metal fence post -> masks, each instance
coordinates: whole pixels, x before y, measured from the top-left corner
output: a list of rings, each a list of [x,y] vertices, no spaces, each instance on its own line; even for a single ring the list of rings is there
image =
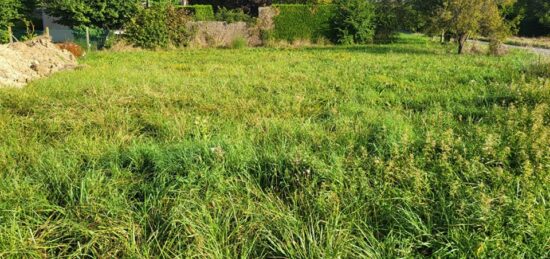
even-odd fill
[[[45,30],[45,35],[49,37],[50,37],[49,27],[46,27]]]
[[[87,50],[89,53],[91,48],[90,37],[89,29],[87,26],[86,28],[86,38]]]

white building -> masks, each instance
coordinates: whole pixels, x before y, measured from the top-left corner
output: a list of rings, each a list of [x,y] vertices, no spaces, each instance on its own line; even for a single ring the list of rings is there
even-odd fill
[[[50,16],[44,12],[42,10],[42,19],[44,31],[48,28],[51,37],[54,42],[58,42],[73,41],[74,39],[73,32],[70,27],[62,25],[58,23],[56,23],[55,18]]]

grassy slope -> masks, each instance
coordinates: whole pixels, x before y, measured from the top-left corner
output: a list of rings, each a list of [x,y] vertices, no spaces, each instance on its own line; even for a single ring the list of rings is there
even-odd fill
[[[550,80],[523,73],[533,57],[518,53],[502,58],[479,56],[458,56],[421,38],[407,37],[399,44],[385,46],[286,50],[263,49],[116,53],[97,53],[85,58],[86,68],[38,81],[23,90],[0,88],[0,256],[166,256],[233,257],[283,256],[297,258],[379,256],[524,256],[549,257],[550,129]]]

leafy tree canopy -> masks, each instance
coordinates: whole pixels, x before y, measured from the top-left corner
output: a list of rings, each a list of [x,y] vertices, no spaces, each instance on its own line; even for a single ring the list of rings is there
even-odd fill
[[[49,14],[58,18],[60,23],[71,27],[82,26],[88,26],[109,29],[119,29],[131,19],[137,12],[142,1],[138,0],[44,0],[44,6]]]

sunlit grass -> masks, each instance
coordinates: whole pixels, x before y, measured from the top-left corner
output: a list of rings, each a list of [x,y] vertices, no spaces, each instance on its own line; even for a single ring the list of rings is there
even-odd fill
[[[516,52],[504,57],[455,55],[453,47],[444,47],[417,36],[403,36],[400,42],[391,45],[289,49],[212,49],[157,52],[94,53],[83,59],[84,68],[34,82],[24,89],[0,89],[0,257],[201,257],[228,258],[243,257],[340,258],[373,257],[549,257],[550,230],[548,204],[550,189],[550,79],[534,55]]]

